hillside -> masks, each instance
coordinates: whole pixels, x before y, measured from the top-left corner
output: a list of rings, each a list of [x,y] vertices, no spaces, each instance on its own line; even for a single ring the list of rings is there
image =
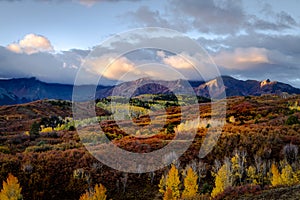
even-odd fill
[[[82,144],[98,147],[102,138],[97,132],[97,127],[91,119],[83,119],[77,122],[80,126],[82,131],[80,135],[68,126],[72,123],[71,102],[52,100],[38,100],[30,103],[0,107],[1,124],[0,135],[0,179],[3,181],[9,171],[17,176],[23,188],[23,194],[26,199],[55,199],[76,200],[89,187],[85,179],[79,179],[73,176],[74,171],[81,170],[90,175],[93,183],[102,183],[107,189],[108,197],[116,200],[127,199],[162,199],[157,189],[161,176],[167,172],[168,167],[157,171],[155,173],[127,174],[127,184],[123,186],[125,174],[104,165],[95,159]],[[256,97],[231,97],[227,99],[227,109],[226,124],[218,141],[212,152],[200,161],[198,155],[201,144],[209,126],[207,125],[210,114],[210,103],[203,103],[199,105],[200,113],[204,126],[198,129],[197,134],[191,146],[180,158],[180,170],[194,162],[204,161],[206,174],[201,182],[199,191],[204,195],[202,199],[208,199],[214,184],[214,178],[211,173],[217,160],[222,163],[225,157],[231,157],[236,150],[247,152],[247,166],[255,165],[254,157],[258,156],[262,163],[278,162],[284,159],[283,148],[289,144],[300,146],[300,121],[288,122],[291,117],[300,119],[299,104],[300,95],[291,95],[287,97],[283,97],[276,95],[265,95]],[[105,132],[107,137],[116,145],[128,151],[137,152],[153,151],[163,147],[174,138],[174,129],[182,119],[188,119],[194,114],[189,112],[189,116],[181,116],[178,107],[174,106],[168,107],[164,112],[158,111],[150,115],[142,115],[138,118],[134,119],[134,123],[141,124],[146,128],[150,120],[154,123],[165,123],[163,128],[156,129],[157,134],[153,135],[150,130],[141,133],[148,137],[138,139],[134,137],[135,132],[125,132],[119,129],[114,120],[109,113],[97,106],[96,110],[101,127]],[[287,199],[297,199],[299,186],[278,188],[264,187],[270,185],[270,177],[266,175],[259,190],[253,190],[243,186],[234,187],[225,194],[228,199]],[[63,120],[65,124],[57,129],[52,129],[45,131],[41,131],[37,138],[32,138],[27,134],[34,122],[43,123],[43,119],[51,119],[53,115]],[[117,124],[123,126],[130,122],[128,118]],[[104,149],[100,152],[109,155],[114,154]],[[147,95],[142,95],[136,98],[140,100],[146,99]],[[108,99],[104,99],[96,104],[103,105]],[[181,109],[193,110],[189,105]],[[146,145],[150,148],[148,149],[141,148]],[[158,98],[161,105],[165,103]],[[164,114],[168,119],[163,121]],[[245,184],[249,183],[245,176]],[[298,166],[298,160],[293,166]],[[182,144],[183,140],[177,143]]]
[[[102,98],[110,96],[114,93],[122,93],[122,95],[137,96],[143,94],[170,94],[171,92],[175,92],[179,94],[184,94],[189,93],[188,88],[192,88],[198,96],[217,98],[219,98],[223,91],[225,90],[227,96],[246,96],[251,95],[258,96],[264,94],[280,94],[284,92],[290,94],[300,94],[300,89],[291,86],[280,82],[267,80],[263,81],[249,80],[245,81],[236,79],[228,76],[221,76],[207,82],[199,81],[186,81],[182,80],[168,81],[153,80],[145,78],[119,84],[115,86],[104,86],[98,85],[96,91],[96,98]],[[51,99],[72,100],[73,86],[64,84],[45,83],[34,78],[23,78],[21,79],[0,80],[0,105],[6,105],[30,102],[32,101],[44,99]],[[78,91],[81,91],[81,100],[94,99],[85,92],[95,87],[91,85],[82,85],[80,86],[76,86]],[[212,94],[208,93],[212,90]],[[223,81],[223,87],[221,87]]]

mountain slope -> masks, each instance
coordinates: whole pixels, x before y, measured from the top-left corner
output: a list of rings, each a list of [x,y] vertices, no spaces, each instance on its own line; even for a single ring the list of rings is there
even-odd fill
[[[173,81],[153,80],[146,78],[139,79],[134,81],[126,82],[113,86],[104,86],[98,85],[96,90],[96,98],[101,98],[113,95],[120,95],[135,96],[143,94],[167,94],[171,93],[184,94],[189,94],[188,89],[192,89],[199,96],[218,98],[222,98],[223,91],[225,90],[227,96],[243,96],[252,95],[256,96],[264,94],[279,94],[285,92],[291,94],[300,94],[300,89],[291,86],[287,84],[275,81],[265,80],[266,81],[247,80],[245,81],[236,79],[229,76],[221,76],[207,82],[199,81],[193,81],[177,80]],[[53,99],[72,100],[73,85],[48,83],[40,81],[35,78],[23,78],[19,79],[0,80],[0,105],[6,105],[30,102],[35,100],[46,99]],[[84,85],[80,86],[76,86],[78,90],[82,92],[81,100],[93,99],[94,97],[89,95],[89,90],[95,88],[95,86],[89,85]]]
[[[200,85],[194,89],[199,96],[203,96],[207,97],[211,96],[215,98],[220,97],[221,93],[225,90],[227,96],[246,96],[250,95],[257,96],[264,94],[279,94],[285,92],[291,94],[300,94],[300,89],[291,86],[287,84],[275,81],[272,82],[268,79],[264,81],[248,80],[245,81],[236,79],[229,76],[221,76],[223,77],[218,77],[212,80]],[[209,96],[209,90],[213,92]],[[223,87],[222,85],[223,82]]]

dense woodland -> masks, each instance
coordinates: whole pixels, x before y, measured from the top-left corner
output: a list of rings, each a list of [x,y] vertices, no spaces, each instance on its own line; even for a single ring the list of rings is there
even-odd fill
[[[187,135],[192,128],[196,128],[197,133],[189,149],[176,161],[172,152],[165,158],[172,160],[172,164],[156,172],[135,174],[119,172],[104,165],[92,156],[86,149],[84,145],[88,144],[99,145],[106,137],[116,145],[128,151],[144,153],[162,148],[172,140],[182,121],[187,120],[188,116],[182,116],[180,111],[191,108],[181,102],[188,102],[189,97],[177,97],[162,95],[150,98],[144,95],[130,100],[130,110],[131,116],[125,116],[125,121],[132,119],[142,127],[157,121],[162,112],[167,117],[166,124],[160,129],[135,133],[148,137],[140,139],[119,129],[112,116],[113,111],[108,106],[113,99],[108,98],[96,100],[96,117],[77,120],[72,119],[71,103],[66,101],[50,100],[44,100],[20,105],[0,107],[0,189],[0,199],[5,199],[9,191],[13,191],[17,199],[71,199],[189,199],[230,199],[261,194],[268,191],[288,187],[295,187],[300,184],[300,165],[298,151],[300,143],[300,96],[294,95],[287,96],[273,95],[238,97],[232,97],[227,99],[226,123],[219,139],[211,152],[201,160],[198,156],[200,148],[210,126],[209,119],[211,115],[210,103],[208,99],[198,98],[200,116],[203,124],[196,127],[183,127],[184,131]],[[122,113],[124,106],[122,98],[118,97],[116,101],[117,112]],[[147,109],[153,109],[158,112],[155,118],[150,118]],[[96,125],[101,127],[106,136],[97,133]],[[83,129],[83,134],[79,136],[76,129]],[[146,145],[150,148],[145,149],[141,148],[141,144]],[[103,152],[109,154],[114,152]]]

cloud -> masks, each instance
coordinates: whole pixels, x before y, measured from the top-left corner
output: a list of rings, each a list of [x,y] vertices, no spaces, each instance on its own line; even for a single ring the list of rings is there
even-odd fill
[[[159,51],[158,50],[157,55],[162,58],[163,63],[171,66],[177,69],[189,69],[193,68],[193,65],[190,60],[186,60],[191,57],[190,56],[183,52],[182,54],[168,56],[167,57],[163,51]]]
[[[174,80],[182,78],[182,74],[177,71],[173,66],[167,66],[162,64],[158,62],[153,62],[152,59],[140,61],[137,60],[138,58],[131,60],[124,56],[119,57],[115,54],[106,54],[96,58],[88,58],[83,62],[83,66],[86,71],[90,72],[99,76],[103,76],[104,78],[121,82],[128,81],[136,80],[140,78],[149,77],[153,79],[166,80]],[[135,55],[139,55],[138,51]],[[134,54],[129,57],[134,57]]]
[[[81,4],[89,7],[95,5],[93,4],[97,3],[97,0],[79,0],[80,5]]]
[[[195,29],[201,32],[222,34],[233,33],[239,30],[242,26],[245,19],[245,14],[242,6],[242,2],[238,0],[221,1],[205,1],[187,0],[189,1],[172,0],[171,5],[173,6],[173,10],[174,14],[180,15],[184,15],[193,25]]]
[[[219,45],[220,46],[222,44],[232,49],[240,47],[241,48],[247,48],[252,47],[263,48],[271,50],[276,50],[285,54],[293,56],[296,55],[297,57],[300,51],[300,45],[298,45],[300,42],[300,35],[295,35],[287,34],[285,35],[273,34],[253,33],[251,34],[236,36],[230,36],[225,39],[217,41],[215,41],[215,45]],[[209,45],[213,45],[210,42]]]
[[[139,0],[74,0],[76,1],[83,5],[90,7],[97,3],[102,2],[114,2],[129,1],[134,1],[132,2],[137,1],[141,1]]]
[[[9,50],[14,52],[17,53],[22,53],[23,52],[19,44],[18,44],[12,43],[14,44],[10,44],[7,46],[7,50],[8,48]]]
[[[270,63],[268,56],[268,51],[265,49],[261,48],[257,48],[251,47],[253,48],[237,48],[233,50],[235,51],[222,51],[216,55],[213,58],[217,65],[221,66],[225,68],[241,70],[245,69],[250,68],[257,65],[258,64],[263,64]]]
[[[20,40],[16,43],[9,44],[7,47],[7,49],[16,53],[25,53],[29,55],[32,54],[40,52],[53,52],[54,50],[53,46],[52,46],[50,41],[45,37],[40,35],[32,34],[27,34],[24,38]]]
[[[154,74],[163,74],[166,76],[162,79],[170,79],[171,74],[161,73],[163,70],[157,67],[150,70],[139,69],[138,66],[147,64],[148,63],[155,63],[162,64],[169,67],[170,70],[183,75],[187,79],[199,80],[204,78],[213,78],[219,75],[205,51],[202,51],[198,44],[194,41],[187,37],[177,33],[171,32],[163,28],[162,33],[158,32],[151,32],[154,31],[151,28],[139,31],[137,30],[136,34],[126,36],[126,33],[117,37],[117,39],[111,41],[107,44],[96,47],[92,52],[91,60],[94,64],[94,66],[101,67],[97,74],[103,74],[108,78],[115,78],[120,77],[121,73],[132,70],[127,74],[132,74],[132,80],[140,77],[149,76],[154,76]],[[126,64],[117,62],[117,65],[113,65],[112,69],[107,69],[108,72],[103,71],[108,62],[111,58],[108,56],[117,57],[121,55],[121,57],[126,57]],[[131,50],[136,53],[122,54]],[[119,71],[111,70],[114,68]],[[202,73],[203,74],[199,74],[198,70]],[[92,57],[96,59],[94,61]],[[124,37],[127,39],[122,39]]]
[[[222,0],[216,1],[210,1],[188,0],[184,1],[178,0],[169,0],[168,5],[165,10],[154,10],[146,6],[143,6],[122,16],[123,17],[128,18],[136,24],[144,26],[156,26],[175,29],[179,31],[186,32],[195,30],[206,33],[213,33],[224,34],[236,32],[243,24],[245,16],[241,5],[241,1],[237,0],[223,1]]]
[[[129,1],[142,1],[140,0],[62,0],[64,1],[58,0],[34,0],[37,2],[65,2],[63,1],[68,2],[68,1],[71,2],[76,2],[89,7],[94,5],[95,4],[99,2],[112,2]],[[3,1],[13,2],[18,1],[25,1],[23,0],[0,0],[0,2]]]
[[[191,28],[191,25],[190,25],[177,17],[175,18],[177,19],[171,19],[165,16],[163,16],[163,11],[155,10],[152,9],[147,6],[142,6],[137,9],[138,10],[128,12],[124,14],[119,16],[120,20],[128,20],[132,22],[134,26],[153,27],[161,27],[173,29],[180,31],[185,32]],[[170,17],[174,17],[176,16],[168,16]]]
[[[244,31],[248,33],[252,33],[258,31],[275,31],[279,33],[285,30],[290,30],[300,26],[299,24],[292,15],[285,11],[274,11],[271,5],[263,3],[263,5],[259,15],[255,12],[249,12],[244,1],[240,0],[218,0],[210,1],[188,0],[184,1],[180,0],[169,0],[167,6],[163,9],[157,9],[156,7],[142,6],[131,12],[121,15],[122,19],[129,19],[134,26],[156,26],[174,29],[185,33],[194,32],[205,33],[209,35],[237,35]]]
[[[134,63],[129,60],[125,57],[119,57],[115,54],[105,54],[105,55],[94,58],[89,58],[87,57],[83,62],[83,66],[88,72],[95,73],[100,76],[103,76],[108,79],[124,81],[134,80],[140,78],[147,76],[145,73],[137,69]]]
[[[77,73],[80,66],[82,57],[79,52],[85,52],[82,50],[72,50],[58,54],[54,54],[46,52],[38,52],[33,54],[21,53],[16,53],[9,50],[5,47],[0,46],[0,77],[7,78],[12,78],[35,77],[46,82],[51,82],[73,84]],[[88,81],[97,75],[86,72],[83,76],[85,79],[85,84],[90,82]],[[109,84],[109,81],[102,84]]]

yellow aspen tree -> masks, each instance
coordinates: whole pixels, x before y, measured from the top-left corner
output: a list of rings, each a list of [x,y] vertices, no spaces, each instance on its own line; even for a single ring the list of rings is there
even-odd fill
[[[21,188],[17,178],[11,174],[9,174],[7,179],[5,183],[5,181],[3,181],[3,188],[0,193],[0,199],[3,200],[22,200],[23,198],[21,194],[21,192],[22,188]]]
[[[241,172],[240,174],[241,169],[240,171],[239,159],[240,159],[238,154],[234,154],[236,155],[231,158],[232,168],[232,177],[234,182],[237,182],[237,180],[240,180],[242,176]]]
[[[221,167],[217,173],[215,180],[215,186],[212,191],[211,196],[214,197],[223,192],[227,187],[231,186],[230,177],[231,175],[229,167],[231,167],[226,164],[225,164],[221,166]]]
[[[273,163],[271,167],[271,174],[272,172],[271,182],[272,186],[277,186],[282,184],[282,181],[281,176],[278,169],[274,163]]]
[[[86,192],[80,196],[80,200],[91,200],[92,198],[90,192],[86,191],[88,192]]]
[[[286,164],[284,168],[283,167],[282,172],[280,176],[282,181],[282,184],[285,185],[293,185],[298,183],[299,182],[297,177],[295,173],[293,171],[292,167],[288,164]]]
[[[247,175],[247,180],[252,184],[257,185],[258,183],[256,179],[257,179],[257,175],[255,167],[251,166],[249,166],[246,171]]]
[[[163,194],[163,196],[166,191],[166,187],[165,189],[166,185],[166,180],[164,174],[160,180],[160,182],[158,186],[159,186],[159,192]]]
[[[107,197],[105,193],[106,193],[106,188],[101,184],[96,184],[93,191],[92,192],[88,191],[82,195],[81,194],[80,200],[106,200],[106,196]]]
[[[172,191],[172,195],[173,193],[174,198],[178,199],[180,197],[179,184],[180,184],[179,175],[178,169],[172,164],[171,168],[167,176],[166,181],[166,185],[167,189],[169,187]]]
[[[198,187],[197,181],[198,177],[198,176],[193,170],[191,167],[188,167],[186,177],[184,179],[184,190],[182,194],[182,198],[188,198],[195,197],[197,193]]]
[[[166,177],[164,176],[163,175],[160,181],[159,188],[159,192],[161,192],[164,197],[166,193],[168,188],[172,191],[173,200],[174,199],[179,199],[180,195],[179,186],[180,183],[178,169],[172,164],[171,168],[168,173]]]
[[[94,189],[94,199],[92,200],[105,200],[107,196],[106,196],[105,192],[106,194],[106,188],[101,184],[99,185],[97,184]]]
[[[163,200],[174,200],[175,199],[173,195],[172,190],[168,187],[166,190],[166,192],[164,194]]]

